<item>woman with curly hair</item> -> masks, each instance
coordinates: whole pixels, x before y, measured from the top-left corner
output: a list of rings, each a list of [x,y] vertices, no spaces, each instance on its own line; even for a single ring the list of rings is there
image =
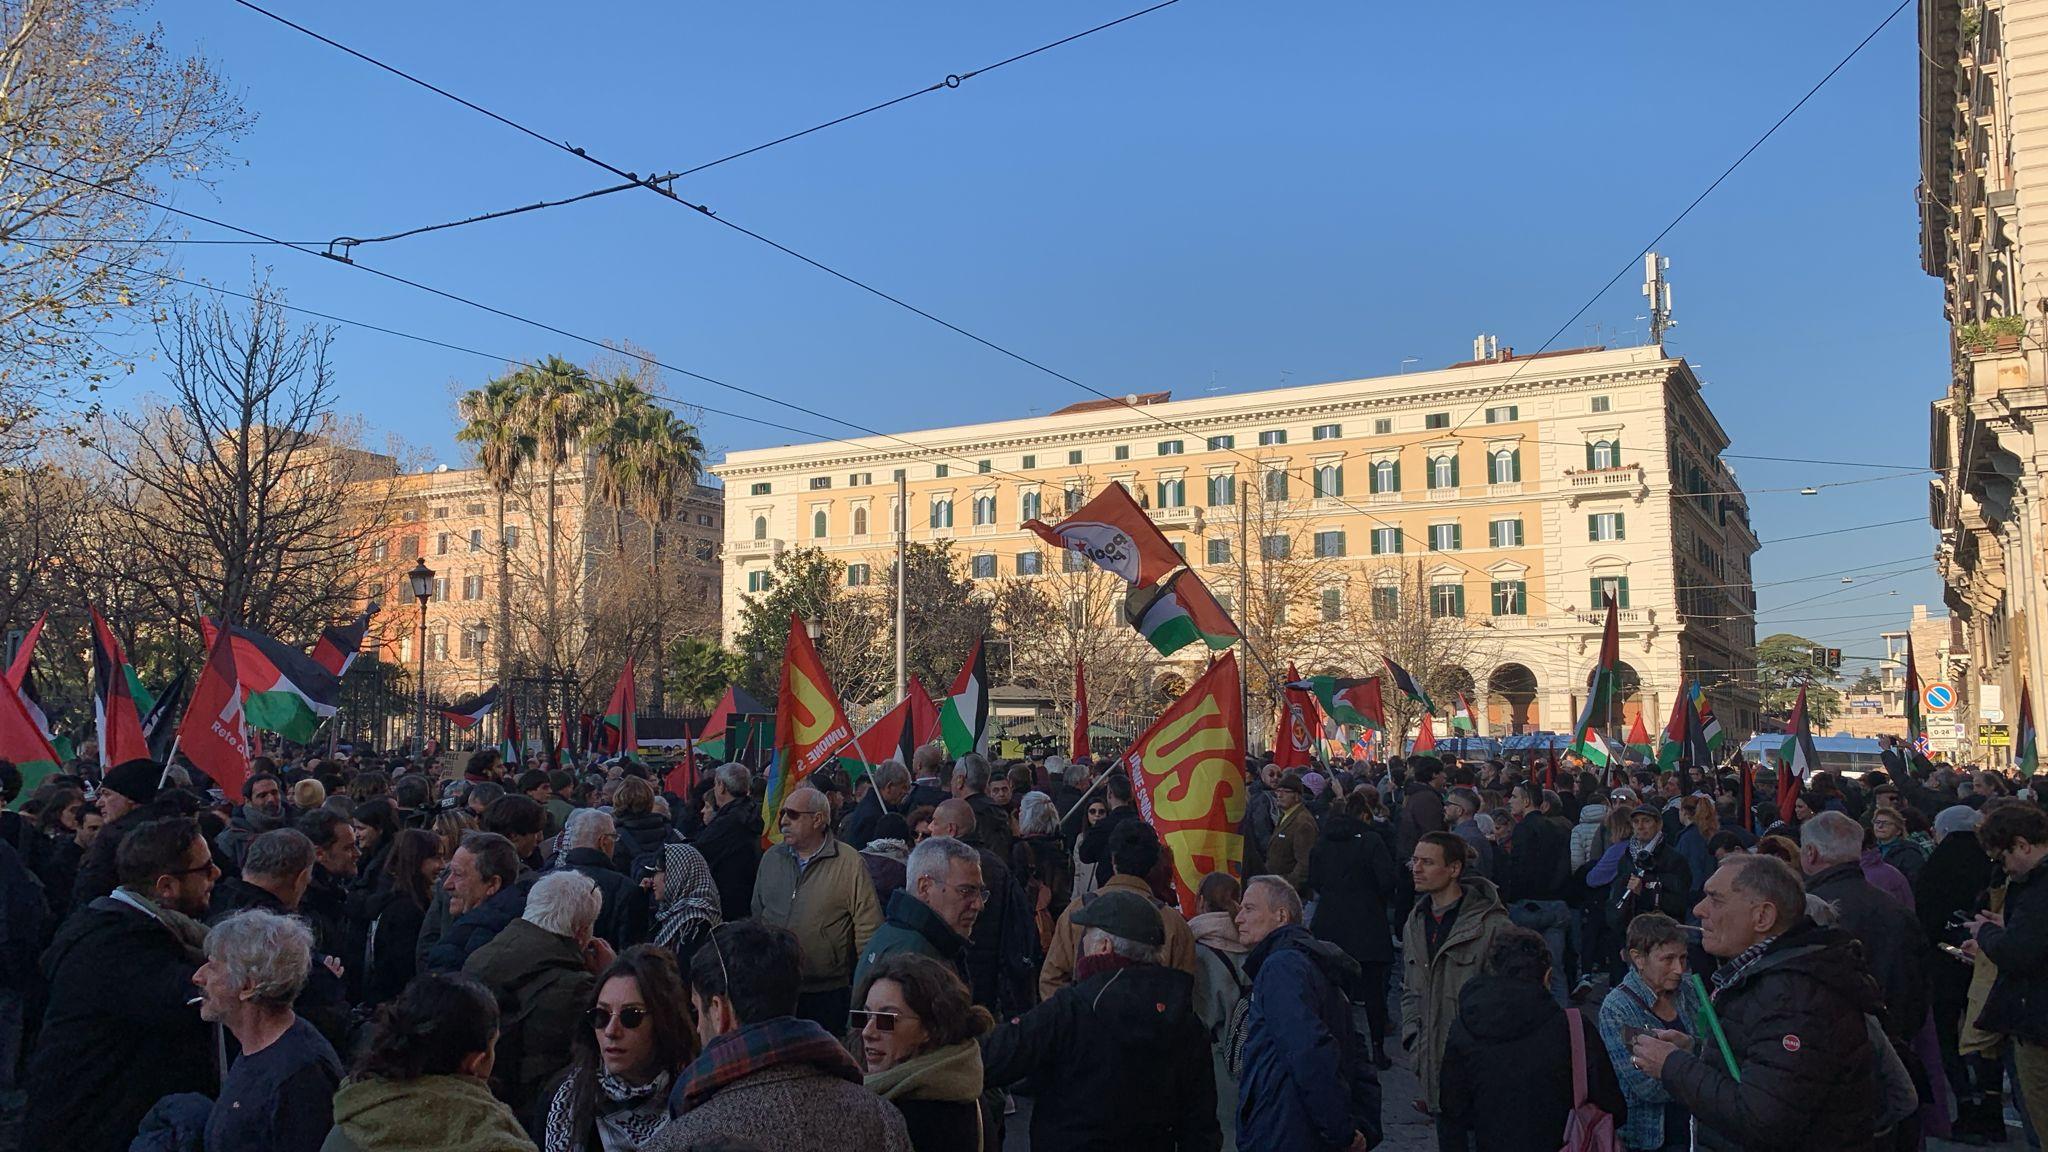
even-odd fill
[[[407,1152],[428,1148],[480,1152],[536,1152],[510,1107],[492,1096],[488,1081],[494,1066],[500,1014],[494,996],[473,978],[438,974],[419,977],[378,1013],[367,1047],[333,1099],[334,1124],[320,1152]]]
[[[991,1014],[973,1003],[967,987],[949,966],[922,955],[905,953],[884,958],[872,968],[863,1007],[852,1012],[849,1021],[865,1073],[866,1087],[894,1104],[904,1118],[915,1152],[993,1152],[994,1121],[999,1112],[983,1099],[984,1083],[979,1038],[994,1028]]]

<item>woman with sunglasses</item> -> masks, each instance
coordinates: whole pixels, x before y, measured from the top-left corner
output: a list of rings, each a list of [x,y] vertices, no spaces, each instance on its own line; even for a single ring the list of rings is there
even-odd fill
[[[983,1105],[984,1084],[979,1039],[994,1027],[990,1013],[972,1002],[967,987],[949,967],[924,955],[904,953],[885,958],[872,968],[863,1007],[850,1012],[849,1025],[862,1057],[867,1088],[894,1104],[903,1115],[915,1152],[979,1152],[995,1148],[993,1125],[996,1110]]]
[[[667,1118],[668,1093],[678,1073],[696,1057],[699,1046],[684,985],[673,955],[664,948],[640,944],[620,955],[600,977],[585,1022],[576,1037],[574,1062],[556,1090],[547,1113],[542,1152],[639,1152]]]
[[[1099,886],[1094,865],[1081,861],[1079,854],[1082,836],[1076,836],[1071,861],[1073,879],[1069,896],[1069,902],[1081,900],[1096,891]],[[1099,791],[1087,800],[1083,833],[1093,829],[1107,817],[1108,810],[1107,799]]]

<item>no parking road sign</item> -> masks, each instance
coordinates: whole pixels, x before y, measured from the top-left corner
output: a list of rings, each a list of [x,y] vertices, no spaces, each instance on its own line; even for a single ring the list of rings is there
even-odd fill
[[[1924,704],[1931,711],[1941,712],[1949,710],[1954,705],[1954,692],[1951,686],[1943,682],[1932,682],[1924,689]]]

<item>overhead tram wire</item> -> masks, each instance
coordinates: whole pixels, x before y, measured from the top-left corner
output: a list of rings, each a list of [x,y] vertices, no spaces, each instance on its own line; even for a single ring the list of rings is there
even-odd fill
[[[321,259],[328,260],[484,312],[692,379],[836,424],[913,449],[916,459],[942,458],[978,469],[980,461],[931,447],[747,387],[737,385],[535,319],[355,261],[345,260],[307,246],[282,240],[248,228],[111,187],[99,189],[128,200]],[[50,176],[83,185],[91,182],[17,158],[13,163]],[[1000,474],[1036,483],[1029,478],[1001,469]],[[852,444],[840,437],[825,436],[825,440]],[[877,451],[874,446],[852,445],[862,451]],[[679,403],[691,403],[672,396]]]
[[[460,220],[423,226],[379,236],[335,239],[345,253],[356,246],[390,241],[593,199],[643,186],[675,199],[671,185],[677,180],[821,132],[934,93],[961,87],[965,82],[1116,27],[1177,4],[1181,0],[1165,0],[966,72],[950,73],[929,85],[688,168],[644,177],[605,162],[572,143],[554,139],[439,86],[284,17],[249,0],[233,0],[242,7],[310,37],[374,67],[426,89],[508,127],[623,178],[624,182],[566,198],[477,214]]]
[[[928,311],[716,213],[705,206],[688,201],[652,179],[640,185],[672,201],[694,209],[697,213],[861,290],[882,299],[1013,360],[1142,415],[1163,427],[1177,429],[1193,437],[1201,434],[1090,385],[944,319]],[[1901,13],[1912,0],[1903,0],[1881,21],[1668,224],[1583,305],[1537,351],[1545,351],[1652,248],[1666,236],[1770,138]],[[545,135],[329,39],[299,28],[339,49],[477,111],[617,175],[637,180],[636,176],[589,154],[585,150],[547,139]],[[1404,530],[1337,496],[1336,502],[1373,522],[1406,535]],[[1267,471],[1276,470],[1234,447],[1230,452]],[[1510,383],[1535,356],[1522,359],[1502,384]],[[1457,565],[1478,574],[1487,575],[1484,570],[1459,558]],[[263,12],[249,0],[234,0],[238,4]],[[1297,469],[1284,467],[1276,469],[1293,475]],[[1477,409],[1461,422],[1459,428],[1477,414]],[[1313,464],[1300,471],[1312,476]],[[1412,443],[1424,443],[1436,437],[1425,437]],[[1539,596],[1531,596],[1544,603],[1550,602]]]

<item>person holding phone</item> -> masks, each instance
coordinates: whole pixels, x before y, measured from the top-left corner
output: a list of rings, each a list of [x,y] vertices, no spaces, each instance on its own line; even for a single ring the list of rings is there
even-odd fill
[[[1636,917],[1629,925],[1624,953],[1630,969],[1603,1001],[1598,1015],[1599,1031],[1628,1103],[1627,1118],[1617,1133],[1624,1148],[1632,1150],[1688,1149],[1689,1145],[1689,1114],[1657,1080],[1643,1074],[1632,1065],[1630,1047],[1637,1035],[1662,1029],[1692,1034],[1692,1014],[1679,992],[1687,970],[1687,937],[1681,925],[1663,913],[1649,912]]]

